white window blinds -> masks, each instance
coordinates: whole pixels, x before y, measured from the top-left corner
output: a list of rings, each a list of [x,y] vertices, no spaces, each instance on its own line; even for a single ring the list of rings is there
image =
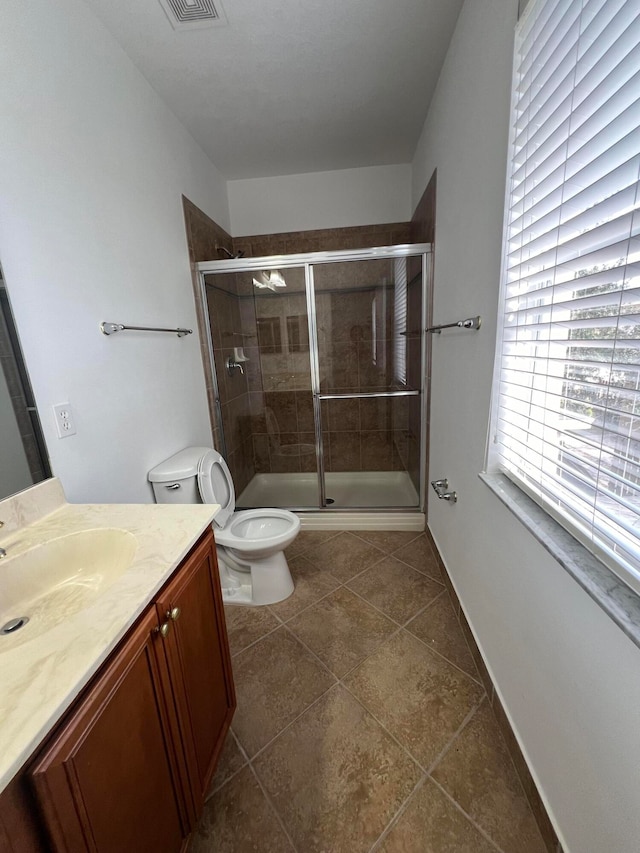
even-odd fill
[[[394,357],[394,380],[400,385],[405,386],[407,382],[407,258],[396,258],[394,262],[394,322],[393,335]]]
[[[490,461],[518,482],[637,589],[640,584],[640,0],[531,0],[516,36],[502,290]]]

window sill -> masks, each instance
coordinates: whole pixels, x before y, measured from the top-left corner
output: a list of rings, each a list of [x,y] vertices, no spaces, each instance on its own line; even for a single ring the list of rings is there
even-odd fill
[[[529,531],[621,629],[634,644],[640,647],[640,596],[629,587],[510,480],[503,474],[480,473],[479,477],[514,515],[520,520]]]

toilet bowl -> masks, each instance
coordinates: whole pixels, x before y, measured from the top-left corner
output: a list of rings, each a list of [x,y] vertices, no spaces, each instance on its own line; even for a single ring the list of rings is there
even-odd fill
[[[226,462],[217,451],[204,447],[189,447],[179,452],[151,470],[148,475],[157,503],[216,503],[221,506],[213,524],[223,597],[226,603],[253,605],[274,604],[287,598],[295,589],[283,550],[295,540],[300,528],[300,519],[291,512],[280,509],[261,508],[236,512],[234,485]]]

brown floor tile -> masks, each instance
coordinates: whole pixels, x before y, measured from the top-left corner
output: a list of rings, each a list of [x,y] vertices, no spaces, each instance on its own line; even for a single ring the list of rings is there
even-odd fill
[[[426,536],[423,533],[421,536],[394,552],[394,557],[405,562],[417,570],[437,580],[442,581],[442,577],[440,568]]]
[[[480,701],[484,693],[480,686],[446,661],[430,652],[425,645],[403,630],[385,643],[357,669],[345,679],[345,685],[401,743],[407,747],[424,768],[428,768],[450,741],[469,713]]]
[[[240,749],[232,732],[228,731],[218,762],[218,764],[206,798],[207,799],[231,777],[247,763],[245,758]]]
[[[386,553],[391,553],[396,550],[412,541],[422,534],[418,531],[356,531],[354,534],[373,545],[379,548]]]
[[[199,823],[192,835],[189,849],[190,853],[261,853],[293,853],[293,849],[248,765],[209,799]]]
[[[309,549],[314,548],[336,536],[338,532],[334,530],[332,531],[301,531],[289,548],[286,549],[286,554],[287,560],[300,555]]]
[[[398,623],[403,624],[445,590],[441,584],[389,556],[349,582],[348,587],[357,593]]]
[[[339,586],[340,582],[324,567],[319,567],[303,556],[298,556],[288,561],[295,586],[293,594],[283,602],[270,606],[270,610],[285,622],[299,612]]]
[[[515,770],[489,704],[485,701],[435,769],[432,776],[502,849],[522,853],[545,853],[546,849],[537,827]]]
[[[339,581],[346,582],[376,562],[383,557],[383,552],[349,532],[342,532],[332,539],[320,544],[312,550],[305,552],[305,556],[315,564],[330,571]]]
[[[315,659],[286,629],[282,627],[234,658],[234,677],[238,704],[233,723],[234,733],[249,756],[253,755],[267,743],[326,690],[334,682],[333,678]]]
[[[279,623],[266,606],[255,607],[236,605],[225,605],[225,617],[231,652],[235,655],[266,634],[278,627]]]
[[[369,655],[397,629],[396,625],[349,590],[343,587],[332,593],[291,620],[288,625],[295,634],[340,678]]]
[[[411,799],[409,804],[380,847],[376,847],[376,853],[496,853],[495,849],[432,781],[427,779]]]
[[[406,629],[478,681],[479,676],[472,656],[459,623],[456,617],[448,593],[444,592],[420,614],[407,625]]]
[[[273,802],[298,850],[305,853],[356,853],[368,851],[419,779],[420,771],[404,752],[345,689],[337,685],[292,725],[256,760],[255,769]]]

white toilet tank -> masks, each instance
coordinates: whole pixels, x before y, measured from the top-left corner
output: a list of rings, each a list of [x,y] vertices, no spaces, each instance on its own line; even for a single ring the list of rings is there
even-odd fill
[[[203,503],[199,492],[197,476],[199,460],[211,449],[206,447],[188,447],[175,454],[149,471],[148,478],[152,485],[156,502],[160,504],[167,503],[176,504]]]

